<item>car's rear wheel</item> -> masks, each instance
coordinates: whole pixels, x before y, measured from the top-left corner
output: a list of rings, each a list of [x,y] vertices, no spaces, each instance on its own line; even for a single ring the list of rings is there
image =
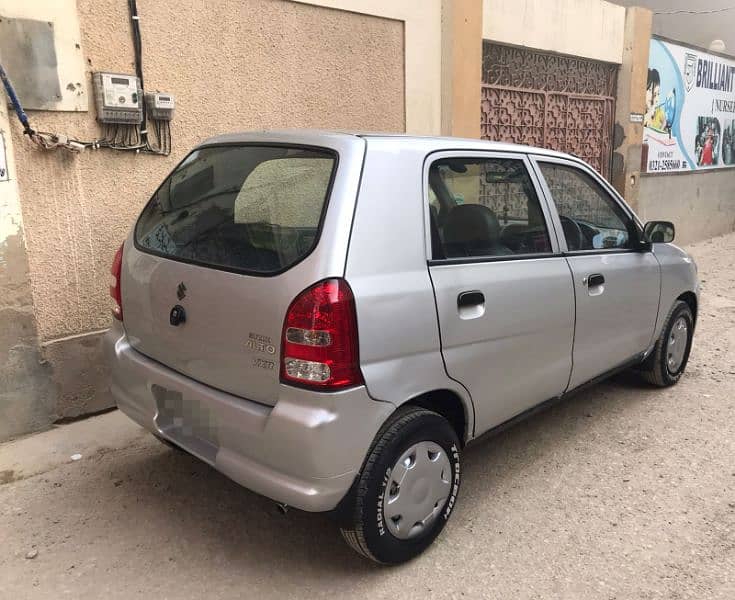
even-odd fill
[[[641,368],[641,373],[644,379],[654,385],[661,387],[671,386],[678,382],[685,370],[688,361],[694,330],[694,320],[692,312],[688,304],[682,301],[677,301],[669,313],[663,329],[650,356],[646,359]]]
[[[421,408],[408,406],[399,409],[378,433],[361,472],[340,512],[342,534],[351,547],[363,556],[382,564],[398,564],[411,559],[425,550],[441,532],[455,505],[460,481],[460,443],[454,430],[446,419],[434,412]]]

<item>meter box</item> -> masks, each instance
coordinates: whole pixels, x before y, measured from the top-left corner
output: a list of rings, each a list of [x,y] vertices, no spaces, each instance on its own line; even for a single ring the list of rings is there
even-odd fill
[[[140,82],[137,76],[102,72],[94,72],[93,80],[98,120],[103,123],[126,124],[140,124],[142,120],[142,98]]]
[[[157,92],[145,92],[145,99],[148,116],[153,120],[171,121],[173,117],[175,106],[175,99],[173,95],[167,93]]]

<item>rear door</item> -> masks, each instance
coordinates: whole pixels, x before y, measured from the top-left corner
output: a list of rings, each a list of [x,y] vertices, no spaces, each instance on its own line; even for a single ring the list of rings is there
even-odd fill
[[[535,162],[547,194],[553,201],[552,209],[557,226],[565,233],[561,242],[573,275],[576,300],[576,321],[571,388],[578,386],[632,359],[646,350],[651,344],[658,312],[660,292],[660,269],[658,261],[650,250],[641,251],[637,226],[630,210],[617,200],[601,179],[591,170],[575,162],[537,157]]]
[[[524,155],[477,152],[448,152],[430,155],[426,165],[427,199],[427,225],[431,235],[431,257],[429,269],[435,292],[443,355],[448,374],[469,389],[476,412],[476,435],[539,403],[564,392],[570,376],[574,319],[574,298],[569,267],[560,252],[550,219],[528,160]]]
[[[321,276],[337,275],[307,266],[321,233],[327,203],[336,171],[337,156],[334,151],[283,146],[230,144],[196,149],[168,177],[145,208],[126,247],[122,282],[124,327],[133,348],[179,372],[221,390],[267,404],[274,404],[278,395],[280,335],[286,310],[293,297]]]

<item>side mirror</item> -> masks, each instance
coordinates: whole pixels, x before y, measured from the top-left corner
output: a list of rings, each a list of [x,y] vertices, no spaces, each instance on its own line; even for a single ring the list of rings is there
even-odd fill
[[[643,241],[648,244],[653,243],[671,243],[675,237],[675,227],[673,223],[666,221],[651,221],[645,224],[643,236]]]

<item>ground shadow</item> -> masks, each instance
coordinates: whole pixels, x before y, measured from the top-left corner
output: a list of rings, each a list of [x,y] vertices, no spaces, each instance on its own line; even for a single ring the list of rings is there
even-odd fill
[[[102,484],[98,478],[108,478],[115,487],[114,506],[123,506],[133,520],[141,509],[158,536],[167,536],[173,549],[183,544],[199,546],[194,553],[204,556],[212,552],[221,552],[233,563],[264,574],[272,572],[274,563],[293,573],[302,572],[346,579],[357,574],[375,573],[373,567],[346,547],[332,519],[324,514],[309,514],[293,510],[281,516],[272,501],[246,490],[191,456],[160,444],[151,439],[136,451],[110,452],[102,457],[98,475],[81,479],[78,485],[90,488],[73,491],[76,497],[92,497]],[[464,489],[459,503],[463,514],[472,514],[482,503],[493,502],[493,487],[517,477],[535,461],[556,452],[600,419],[613,419],[633,403],[643,402],[652,391],[630,375],[624,375],[587,389],[494,436],[484,438],[468,447],[464,459]],[[111,529],[122,525],[116,521],[108,523]]]

